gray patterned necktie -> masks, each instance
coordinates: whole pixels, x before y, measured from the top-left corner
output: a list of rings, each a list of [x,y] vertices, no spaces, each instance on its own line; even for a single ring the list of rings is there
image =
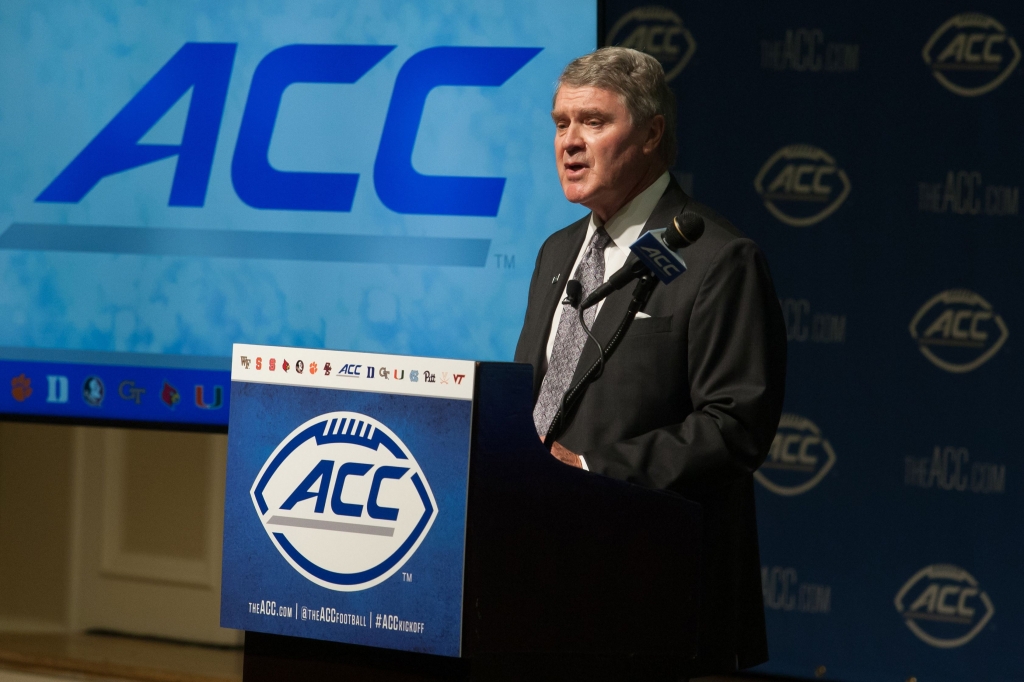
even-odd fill
[[[577,311],[567,304],[563,304],[562,312],[556,334],[547,371],[544,377],[533,415],[538,434],[545,437],[559,408],[564,394],[569,386],[587,339],[587,334],[581,325]],[[612,240],[603,227],[598,227],[592,237],[585,254],[572,277],[580,282],[583,290],[581,300],[595,290],[604,280],[604,249]],[[597,314],[597,307],[593,306],[584,311],[583,316],[588,328],[592,327]]]

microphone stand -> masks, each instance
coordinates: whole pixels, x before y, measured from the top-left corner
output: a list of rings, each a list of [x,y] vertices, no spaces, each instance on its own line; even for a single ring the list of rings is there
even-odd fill
[[[599,376],[607,359],[616,349],[638,312],[647,302],[653,290],[660,280],[648,269],[639,279],[633,291],[631,300],[621,322],[605,348],[598,345],[600,356],[587,370],[577,383],[564,394],[561,405],[554,417],[544,440],[545,445],[549,447],[564,431],[587,385]]]

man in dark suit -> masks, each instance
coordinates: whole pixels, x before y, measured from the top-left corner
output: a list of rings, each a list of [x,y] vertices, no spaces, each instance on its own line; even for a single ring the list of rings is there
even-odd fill
[[[657,60],[627,48],[604,48],[569,63],[559,80],[552,112],[559,177],[567,199],[592,209],[590,215],[553,234],[541,247],[531,282],[527,312],[514,359],[534,365],[535,423],[542,440],[547,436],[552,454],[567,464],[649,487],[675,491],[703,505],[704,516],[698,657],[688,672],[692,676],[739,670],[767,660],[752,475],[768,453],[782,409],[787,341],[781,311],[765,260],[757,246],[717,213],[689,198],[667,171],[675,160],[674,102]],[[551,426],[565,390],[575,384],[600,355],[570,306],[562,304],[569,278],[583,282],[584,296],[624,264],[634,261],[627,248],[644,230],[666,227],[681,212],[697,213],[705,221],[704,235],[681,253],[689,269],[669,285],[660,284],[566,421]],[[632,295],[630,286],[609,296],[585,321],[605,347],[623,318]]]

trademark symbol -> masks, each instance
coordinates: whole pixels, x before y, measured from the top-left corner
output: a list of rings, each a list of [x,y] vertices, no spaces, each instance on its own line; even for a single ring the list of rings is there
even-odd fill
[[[494,254],[496,268],[500,269],[515,270],[515,254]]]
[[[413,578],[413,574],[411,573],[402,572],[402,581],[405,582],[412,582]]]

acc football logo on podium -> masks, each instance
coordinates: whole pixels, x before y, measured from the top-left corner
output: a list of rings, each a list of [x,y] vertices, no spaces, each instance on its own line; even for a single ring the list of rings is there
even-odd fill
[[[969,572],[957,566],[945,564],[933,564],[921,569],[904,584],[895,597],[894,601],[896,609],[903,617],[908,628],[922,641],[937,648],[953,648],[961,646],[972,640],[985,626],[994,615],[994,607],[987,593],[980,589],[978,582]]]
[[[342,591],[357,591],[373,587],[393,575],[415,552],[431,528],[438,508],[422,470],[405,444],[385,426],[369,416],[352,412],[331,412],[307,421],[287,436],[267,459],[250,492],[262,524],[280,553],[297,572],[322,587]]]
[[[1021,51],[1013,36],[1009,35],[1002,24],[990,16],[974,13],[963,13],[953,17],[940,26],[923,47],[922,56],[925,63],[930,67],[935,78],[946,88],[956,94],[967,97],[982,95],[995,89],[1015,70],[1021,58]]]
[[[835,465],[836,455],[829,441],[823,437],[820,428],[809,419],[793,414],[782,414],[777,432],[765,462],[754,474],[755,479],[770,491],[782,496],[794,496],[806,492],[818,484]]]
[[[768,211],[783,223],[796,227],[807,227],[820,222],[837,210],[847,198],[851,189],[851,183],[845,171],[838,166],[834,158],[822,149],[810,145],[796,144],[783,147],[770,157],[760,170],[754,181],[754,186]]]
[[[975,369],[989,360],[1001,349],[1009,335],[1007,326],[1001,317],[985,299],[971,290],[954,289],[940,292],[921,307],[910,322],[909,330],[912,338],[916,340],[923,355],[939,368],[952,373],[965,373]]]

